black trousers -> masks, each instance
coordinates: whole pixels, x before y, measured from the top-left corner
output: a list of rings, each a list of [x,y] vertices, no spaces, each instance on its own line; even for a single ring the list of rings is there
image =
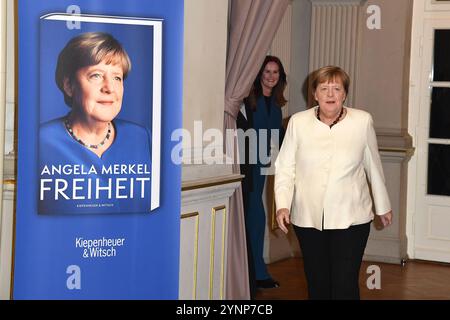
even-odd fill
[[[313,228],[294,227],[302,251],[304,262],[304,268],[308,286],[309,299],[319,299],[323,300],[338,299],[359,299],[359,272],[363,256],[370,230],[370,221],[369,223],[352,226],[347,229],[337,229],[320,231]]]

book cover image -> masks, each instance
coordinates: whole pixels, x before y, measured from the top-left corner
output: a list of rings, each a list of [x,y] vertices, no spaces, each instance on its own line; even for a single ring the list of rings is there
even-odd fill
[[[122,213],[147,213],[159,206],[160,170],[162,28],[163,20],[122,17],[83,15],[78,18],[79,27],[67,28],[73,18],[69,15],[56,13],[42,16],[40,22],[39,56],[40,60],[38,178],[38,213],[49,215]]]
[[[184,1],[120,0],[17,0],[18,31],[17,186],[13,254],[14,259],[11,297],[18,299],[178,299],[181,189],[181,167],[171,160],[171,151],[177,143],[171,140],[171,133],[182,126]]]

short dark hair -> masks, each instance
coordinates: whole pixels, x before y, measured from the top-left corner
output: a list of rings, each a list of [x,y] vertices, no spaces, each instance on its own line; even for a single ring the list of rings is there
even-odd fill
[[[315,92],[319,84],[331,81],[335,79],[341,80],[345,90],[345,94],[348,94],[349,87],[350,83],[350,79],[348,75],[344,70],[339,67],[335,66],[328,66],[320,68],[313,73],[311,82],[312,92]]]
[[[102,32],[88,32],[78,35],[70,40],[59,54],[55,75],[55,80],[58,87],[63,93],[65,102],[70,108],[72,105],[72,97],[68,96],[64,89],[64,83],[65,79],[73,80],[77,71],[84,67],[98,64],[104,60],[106,64],[115,63],[119,63],[122,67],[124,80],[131,69],[131,62],[127,53],[120,43],[110,34]]]

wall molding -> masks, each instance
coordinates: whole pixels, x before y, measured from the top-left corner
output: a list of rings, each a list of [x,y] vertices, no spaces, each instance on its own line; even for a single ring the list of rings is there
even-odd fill
[[[229,200],[231,196],[240,185],[241,175],[230,175],[217,178],[215,183],[211,184],[214,179],[204,179],[196,182],[196,188],[183,190],[181,194],[181,215],[180,238],[180,294],[179,299],[224,299],[226,287],[227,245],[229,213]]]
[[[364,1],[354,0],[338,1],[310,0],[312,5],[309,68],[310,73],[322,67],[329,65],[335,65],[340,67],[345,70],[351,79],[357,79],[361,28],[360,25],[361,8]],[[345,102],[349,105],[354,105],[356,98],[356,84],[351,80],[348,95]],[[310,93],[308,104],[311,106],[314,100]]]
[[[362,5],[368,0],[310,0],[311,4],[314,5],[358,5]]]

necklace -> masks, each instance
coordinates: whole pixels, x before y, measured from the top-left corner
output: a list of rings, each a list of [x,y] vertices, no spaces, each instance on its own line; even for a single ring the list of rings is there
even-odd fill
[[[338,123],[343,114],[344,108],[345,107],[342,107],[338,116],[333,122],[333,123],[329,125],[330,129],[336,124]],[[318,120],[321,121],[320,116],[320,107],[319,105],[317,109],[317,113],[316,115]]]
[[[97,149],[105,144],[106,141],[109,140],[111,133],[111,124],[109,121],[108,125],[108,129],[105,138],[98,144],[88,144],[83,141],[75,135],[73,131],[67,118],[64,121],[66,129],[74,140],[75,140],[82,145],[88,148]]]

